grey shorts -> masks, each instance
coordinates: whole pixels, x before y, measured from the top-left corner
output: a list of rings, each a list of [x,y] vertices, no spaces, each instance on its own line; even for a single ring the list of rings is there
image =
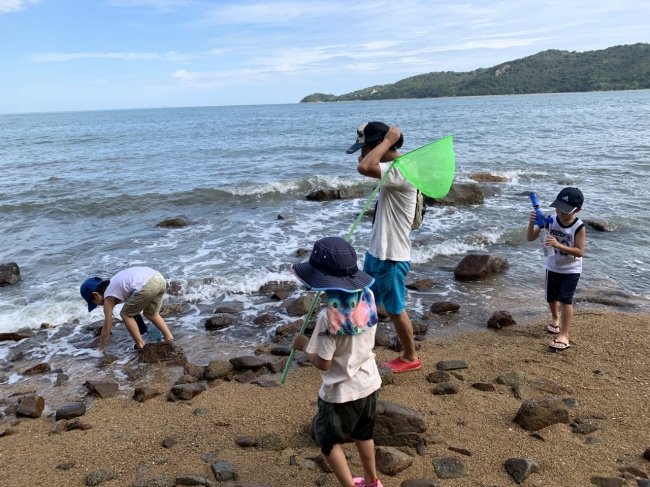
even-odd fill
[[[162,305],[163,296],[166,290],[166,282],[164,278],[160,273],[157,273],[149,278],[140,291],[132,294],[125,302],[121,312],[127,316],[135,316],[144,311],[145,314],[152,315],[158,314]]]
[[[376,406],[379,393],[379,389],[368,396],[354,401],[343,403],[331,403],[324,401],[319,397],[318,402],[318,411],[314,431],[316,441],[324,455],[329,456],[334,445],[341,444],[350,439],[365,441],[373,438],[376,412]]]

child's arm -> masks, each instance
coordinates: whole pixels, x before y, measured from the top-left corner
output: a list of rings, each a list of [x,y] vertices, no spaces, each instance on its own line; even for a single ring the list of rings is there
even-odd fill
[[[536,211],[531,211],[526,235],[527,241],[530,242],[534,241],[539,235],[540,231],[539,227],[535,224],[536,220]]]
[[[379,179],[381,178],[381,170],[379,164],[385,153],[399,140],[401,133],[396,127],[391,126],[388,131],[382,142],[378,144],[375,148],[362,159],[360,158],[357,169],[360,174]]]
[[[314,353],[310,353],[305,351],[309,342],[309,338],[305,336],[300,334],[296,334],[292,342],[292,347],[297,350],[304,352],[309,361],[313,365],[318,369],[322,371],[329,371],[332,361],[323,359]]]
[[[571,255],[575,257],[583,257],[585,251],[586,241],[586,230],[584,227],[578,231],[575,236],[575,247],[569,247],[565,245],[560,244],[555,238],[551,236],[547,236],[546,245],[551,246],[567,254]]]
[[[105,318],[104,323],[100,337],[99,352],[103,352],[106,345],[110,336],[112,324],[113,314],[113,309],[116,303],[115,297],[104,297],[104,303],[103,305]]]

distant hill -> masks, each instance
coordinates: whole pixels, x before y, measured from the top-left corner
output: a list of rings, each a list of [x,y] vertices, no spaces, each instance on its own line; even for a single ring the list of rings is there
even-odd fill
[[[490,68],[464,72],[434,72],[410,77],[391,84],[374,86],[339,96],[315,93],[302,99],[300,103],[416,98],[545,93],[650,89],[650,44],[637,43],[633,45],[616,46],[601,50],[582,52],[554,50],[547,50],[528,57],[506,62]]]

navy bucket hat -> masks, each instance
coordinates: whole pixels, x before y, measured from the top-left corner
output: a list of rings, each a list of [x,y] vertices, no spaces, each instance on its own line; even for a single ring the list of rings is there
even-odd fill
[[[83,298],[88,304],[88,311],[90,312],[94,310],[97,306],[96,304],[90,301],[92,299],[92,295],[96,290],[99,285],[103,280],[98,277],[92,277],[83,282],[80,288],[80,293]]]
[[[373,277],[358,269],[356,251],[350,244],[340,237],[327,237],[317,241],[314,246],[308,262],[292,265],[291,270],[298,279],[309,288],[317,291],[338,290],[351,292],[360,290],[371,285],[374,281]]]

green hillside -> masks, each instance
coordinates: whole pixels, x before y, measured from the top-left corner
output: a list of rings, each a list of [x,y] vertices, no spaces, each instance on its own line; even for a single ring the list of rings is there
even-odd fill
[[[487,69],[479,69],[469,72],[434,72],[407,78],[392,84],[374,86],[339,96],[315,93],[302,99],[301,103],[439,97],[546,93],[650,89],[650,44],[637,43],[633,45],[616,46],[601,50],[584,52],[549,50],[527,57],[503,63]]]

